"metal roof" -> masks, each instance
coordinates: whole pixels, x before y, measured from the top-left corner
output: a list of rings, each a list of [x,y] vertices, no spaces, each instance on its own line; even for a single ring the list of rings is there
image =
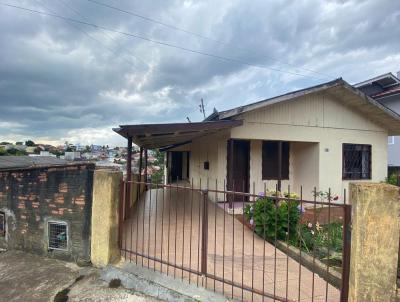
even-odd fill
[[[393,85],[399,84],[400,83],[400,79],[399,79],[394,75],[392,73],[388,73],[386,74],[380,75],[375,77],[361,82],[353,85],[354,87],[358,88],[376,83],[382,87],[387,87]]]
[[[225,120],[221,121],[208,121],[192,123],[180,123],[158,124],[121,125],[119,128],[112,129],[117,133],[126,138],[131,137],[133,142],[139,146],[150,149],[167,148],[174,145],[188,143],[192,141],[193,139],[212,134],[234,127],[240,126],[244,123],[239,120]]]
[[[18,169],[38,167],[55,166],[65,165],[69,163],[65,160],[52,157],[42,156],[0,156],[0,170],[5,170]]]

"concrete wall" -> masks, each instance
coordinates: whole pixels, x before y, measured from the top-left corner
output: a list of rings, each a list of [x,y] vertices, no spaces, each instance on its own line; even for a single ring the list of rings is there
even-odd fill
[[[350,187],[351,192],[352,212],[352,223],[350,269],[349,296],[348,301],[395,301],[398,263],[400,225],[400,221],[398,216],[400,209],[400,190],[398,187],[385,184],[363,183],[352,183]]]
[[[117,260],[120,258],[120,253],[118,245],[118,236],[120,193],[120,187],[123,176],[121,172],[105,170],[97,170],[94,175],[93,194],[93,200],[91,230],[92,237],[91,244],[91,260],[94,265],[100,267],[104,266]]]
[[[7,232],[5,238],[0,237],[0,246],[9,249],[17,249],[72,261],[90,261],[90,225],[92,205],[92,186],[94,165],[90,164],[80,165],[71,165],[60,167],[45,167],[32,169],[4,171],[0,172],[0,211],[6,213]],[[49,221],[62,221],[67,223],[69,242],[67,251],[55,250],[49,250],[48,245],[47,233]]]

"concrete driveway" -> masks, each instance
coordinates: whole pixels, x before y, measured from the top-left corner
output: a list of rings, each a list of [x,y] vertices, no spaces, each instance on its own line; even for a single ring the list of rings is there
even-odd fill
[[[201,267],[201,230],[202,226],[201,207],[203,198],[199,193],[184,189],[154,189],[144,194],[135,208],[131,218],[124,225],[123,250],[136,253],[121,253],[127,260],[165,273],[204,286],[240,300],[251,301],[273,301],[237,287],[233,287],[227,283],[233,282],[237,285],[278,296],[284,300],[288,299],[294,301],[325,301],[327,289],[328,293],[327,301],[339,301],[340,292],[321,278],[255,234],[236,219],[214,203],[208,201],[208,238],[207,269],[209,274],[216,276],[217,281],[211,278],[202,278],[189,271],[199,271]],[[226,280],[225,284],[217,280]],[[177,268],[169,264],[176,264]],[[180,267],[187,268],[183,271]]]
[[[59,302],[64,301],[130,301],[136,302],[159,301],[123,288],[109,288],[108,283],[99,279],[99,270],[91,268],[81,268],[74,264],[53,259],[46,258],[18,251],[7,251],[0,254],[0,301],[15,302],[29,301],[30,302],[55,301]],[[53,298],[58,294],[58,299]]]

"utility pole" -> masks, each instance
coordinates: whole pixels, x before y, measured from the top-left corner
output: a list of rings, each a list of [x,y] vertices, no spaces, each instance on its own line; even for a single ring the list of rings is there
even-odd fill
[[[201,104],[199,104],[200,112],[203,113],[204,119],[206,118],[204,106],[203,98],[201,98]]]

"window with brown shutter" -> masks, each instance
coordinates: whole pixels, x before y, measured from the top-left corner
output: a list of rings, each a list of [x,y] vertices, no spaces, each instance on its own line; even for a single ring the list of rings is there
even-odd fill
[[[342,161],[343,177],[342,175],[343,180],[352,180],[371,179],[371,145],[357,144],[343,144],[343,154]]]
[[[262,180],[278,180],[278,143],[280,142],[274,141],[263,141],[262,146]],[[289,142],[282,142],[282,171],[281,175],[282,179],[289,179]]]

